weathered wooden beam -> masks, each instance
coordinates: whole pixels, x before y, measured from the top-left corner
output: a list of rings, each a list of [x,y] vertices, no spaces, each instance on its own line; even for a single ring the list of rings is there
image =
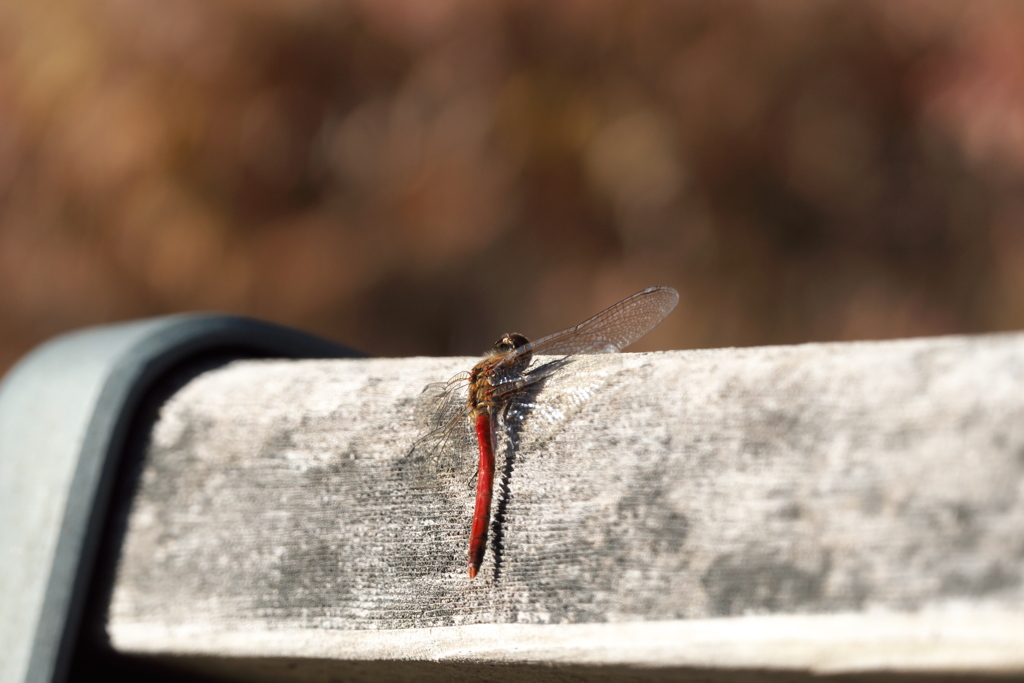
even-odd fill
[[[192,666],[272,679],[391,678],[412,680],[493,677],[578,675],[596,679],[629,671],[730,680],[772,680],[797,673],[1024,675],[1024,334],[582,357],[569,363],[533,395],[534,408],[514,426],[499,458],[500,481],[487,557],[476,580],[465,574],[476,453],[423,447],[424,386],[469,368],[473,359],[430,359],[237,362],[200,375],[168,399],[152,429],[121,552],[106,624],[112,644],[122,652],[170,657]]]

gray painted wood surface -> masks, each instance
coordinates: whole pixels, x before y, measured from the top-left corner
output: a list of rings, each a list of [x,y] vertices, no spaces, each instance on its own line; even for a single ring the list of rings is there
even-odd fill
[[[472,366],[473,358],[237,362],[199,376],[166,402],[152,431],[120,558],[108,619],[110,639],[122,651],[175,657],[272,679],[328,680],[337,675],[445,680],[454,672],[482,680],[479,665],[536,663],[555,681],[567,671],[590,679],[624,668],[719,680],[751,680],[750,671],[1024,673],[1024,334],[579,357],[540,387],[502,443],[490,545],[480,576],[470,581],[465,569],[476,457],[463,432],[448,449],[423,439],[430,396],[420,389]],[[491,670],[496,678],[515,681],[522,668]]]

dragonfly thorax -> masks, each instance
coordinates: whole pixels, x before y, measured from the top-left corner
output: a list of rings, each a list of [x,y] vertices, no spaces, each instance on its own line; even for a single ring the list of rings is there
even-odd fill
[[[507,333],[495,343],[485,359],[480,362],[470,371],[469,386],[469,407],[473,418],[483,413],[494,413],[507,398],[512,387],[512,382],[520,378],[530,362],[533,354],[528,350],[516,351],[530,343],[526,337],[518,333]]]

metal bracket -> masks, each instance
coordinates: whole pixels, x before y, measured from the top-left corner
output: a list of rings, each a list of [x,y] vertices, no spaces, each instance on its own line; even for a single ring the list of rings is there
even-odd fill
[[[277,325],[235,316],[200,314],[162,317],[85,329],[62,336],[41,345],[16,365],[0,383],[0,578],[0,681],[44,683],[64,680],[77,637],[102,530],[128,430],[138,407],[156,382],[191,359],[217,353],[246,357],[330,358],[360,356],[340,345]]]

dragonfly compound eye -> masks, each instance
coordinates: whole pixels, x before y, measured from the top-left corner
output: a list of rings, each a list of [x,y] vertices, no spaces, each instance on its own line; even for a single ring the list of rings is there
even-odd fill
[[[494,347],[494,351],[504,354],[519,348],[529,343],[529,340],[524,336],[518,333],[508,333],[495,343]]]

